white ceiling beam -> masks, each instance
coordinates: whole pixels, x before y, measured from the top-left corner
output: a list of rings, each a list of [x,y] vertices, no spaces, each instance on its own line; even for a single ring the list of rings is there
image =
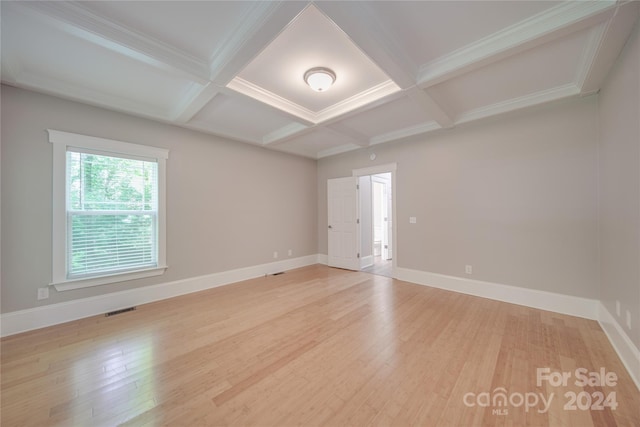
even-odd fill
[[[580,65],[576,79],[576,84],[584,95],[598,91],[608,72],[620,53],[640,14],[640,2],[634,1],[622,5],[617,8],[614,15],[611,19],[595,28],[592,31]]]
[[[214,128],[206,122],[191,122],[187,124],[180,123],[176,124],[187,129],[195,130],[212,135],[219,137],[225,138],[234,141],[238,141],[243,143],[247,143],[253,145],[262,146],[261,141],[243,136],[238,135],[238,132],[232,131],[226,129]]]
[[[311,133],[323,129],[325,129],[331,133],[341,136],[346,136],[352,140],[352,144],[345,144],[359,148],[364,147],[369,145],[369,141],[368,137],[340,123],[335,123],[330,126],[321,125],[305,126],[298,123],[292,123],[267,135],[263,139],[264,145],[272,148],[285,143],[291,140]]]
[[[185,53],[167,44],[143,34],[110,21],[93,13],[78,3],[66,2],[22,2],[12,5],[22,11],[44,21],[69,34],[128,57],[189,79],[203,85],[207,83],[209,78],[209,67],[206,62]]]
[[[418,87],[413,87],[406,91],[408,96],[425,112],[428,117],[433,119],[441,128],[450,128],[454,126],[454,121],[446,111],[430,96],[423,90]]]
[[[574,83],[568,84],[512,99],[481,107],[465,112],[456,117],[456,125],[486,118],[526,108],[580,95],[580,90]]]
[[[360,149],[361,147],[357,145],[353,144],[347,144],[323,150],[319,151],[314,158],[319,159],[352,151]]]
[[[220,42],[209,59],[207,79],[213,83],[206,84],[197,94],[187,94],[184,101],[175,113],[176,120],[182,123],[186,123],[190,120],[227,85],[242,68],[271,42],[279,33],[304,7],[304,3],[294,2],[277,2],[255,2],[242,18],[231,34]]]
[[[348,2],[319,2],[314,4],[348,35],[360,49],[365,54],[402,89],[414,86],[416,82],[418,67],[411,59],[402,46],[396,39],[395,35],[385,27],[375,11],[365,2],[352,1]]]
[[[292,123],[263,137],[263,145],[266,147],[272,147],[280,145],[293,139],[310,133],[317,129],[317,125],[306,126],[296,123]]]
[[[174,121],[181,123],[187,123],[206,105],[220,92],[220,87],[210,82],[203,86],[193,84],[192,88],[183,96],[183,100],[176,106],[172,114]]]
[[[337,122],[326,126],[326,128],[341,135],[346,136],[353,140],[356,145],[363,147],[369,146],[370,142],[368,136],[357,131],[348,126],[341,122]]]
[[[613,14],[617,4],[615,0],[601,0],[599,1],[572,1],[564,2],[558,5],[452,52],[421,66],[418,77],[418,83],[420,87],[425,88],[435,85],[444,81],[507,57],[577,31],[588,28],[609,19]]]
[[[435,119],[439,126],[446,128],[453,126],[453,121],[442,107],[437,104],[427,93],[415,87],[417,81],[418,67],[410,58],[395,35],[384,25],[376,12],[365,2],[322,2],[317,4],[356,44],[366,54],[399,86],[418,104],[429,117]]]
[[[302,133],[310,127],[296,122],[293,122],[266,135],[263,138],[263,145],[276,145],[284,142],[295,137],[304,134]]]
[[[431,132],[443,128],[438,123],[433,121],[401,129],[378,135],[371,139],[371,145],[375,145],[398,140]]]
[[[232,34],[219,44],[210,58],[210,79],[215,83],[221,86],[225,86],[256,56],[277,37],[277,36],[306,6],[306,2],[280,1],[257,1],[240,21]]]

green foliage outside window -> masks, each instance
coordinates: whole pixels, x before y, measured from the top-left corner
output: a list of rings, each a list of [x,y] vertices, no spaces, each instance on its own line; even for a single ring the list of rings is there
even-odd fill
[[[75,277],[148,266],[151,267],[157,265],[156,233],[157,203],[157,163],[148,161],[69,151],[67,155],[67,224],[69,232],[68,245],[68,277]]]

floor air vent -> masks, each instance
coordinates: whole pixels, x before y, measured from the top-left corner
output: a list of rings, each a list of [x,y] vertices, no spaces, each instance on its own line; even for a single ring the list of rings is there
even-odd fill
[[[116,315],[127,312],[136,310],[136,307],[128,307],[130,308],[126,308],[109,312],[105,314],[105,317],[108,317]]]

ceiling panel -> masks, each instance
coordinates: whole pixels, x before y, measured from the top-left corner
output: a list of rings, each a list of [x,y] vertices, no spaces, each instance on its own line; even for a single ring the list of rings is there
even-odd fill
[[[316,128],[316,129],[283,143],[276,145],[275,148],[279,150],[315,158],[320,157],[322,152],[333,150],[346,146],[346,147],[359,148],[349,136],[342,135],[325,128]]]
[[[30,17],[23,17],[19,20],[8,20],[3,23],[2,51],[19,71],[19,78],[27,83],[38,85],[42,82],[53,85],[50,89],[54,92],[58,91],[56,83],[60,84],[59,88],[65,88],[62,96],[83,98],[82,94],[89,90],[94,93],[105,94],[105,99],[114,100],[133,101],[168,116],[179,101],[192,90],[201,86],[189,80],[163,71],[146,63],[135,61],[130,58],[61,31],[56,27],[41,24]],[[93,99],[98,105],[101,99]],[[4,35],[11,33],[10,38]]]
[[[344,125],[371,138],[394,131],[411,127],[428,122],[433,121],[411,98],[404,97],[399,99],[341,121]]]
[[[637,21],[639,8],[637,2],[595,1],[476,1],[394,1],[327,2],[201,1],[0,2],[2,82],[158,120],[237,140],[314,158],[406,138],[557,99],[597,92]],[[336,84],[326,92],[313,92],[302,79],[306,70],[319,66],[331,68],[337,75]]]
[[[242,20],[244,15],[250,10],[255,2],[245,1],[94,1],[81,3],[84,7],[101,16],[170,45],[201,59],[209,61],[212,55],[219,46]]]
[[[314,112],[318,112],[339,102],[388,81],[388,77],[351,42],[347,35],[314,6],[310,5],[266,48],[238,74],[240,78]],[[334,71],[337,77],[333,86],[327,91],[322,93],[314,92],[304,81],[304,72],[315,67],[327,67]]]
[[[417,1],[413,2],[381,1],[371,3],[371,7],[382,19],[389,30],[397,36],[398,41],[417,66],[422,65],[450,52],[469,44],[560,3],[553,1]]]
[[[583,31],[567,37],[518,54],[429,88],[428,93],[453,116],[479,108],[573,83],[578,72],[578,65],[585,51],[585,46],[589,35],[588,31]]]
[[[264,137],[286,126],[291,125],[292,121],[288,116],[252,100],[239,96],[231,96],[221,93],[213,98],[189,123],[200,127],[219,130],[228,135],[235,135],[240,138],[262,144]]]

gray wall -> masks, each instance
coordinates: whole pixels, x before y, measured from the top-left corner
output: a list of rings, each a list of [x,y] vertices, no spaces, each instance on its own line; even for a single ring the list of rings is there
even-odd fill
[[[599,163],[600,257],[600,299],[638,348],[640,348],[640,40],[638,23],[617,62],[609,74],[599,96],[600,126]],[[630,331],[626,324],[626,310],[631,313],[632,327]],[[616,315],[616,300],[621,302],[621,317]]]
[[[327,254],[327,226],[326,179],[351,175],[353,169],[396,162],[397,245],[394,254],[400,267],[590,298],[598,298],[597,238],[597,98],[593,96],[443,132],[410,142],[387,144],[323,159],[318,162],[318,253]],[[473,265],[473,276],[464,275],[465,264]],[[409,224],[409,216],[417,217],[417,224]],[[378,154],[375,161],[368,160],[371,152]]]
[[[273,262],[273,251],[279,251],[280,259],[287,258],[287,250],[292,248],[294,257],[315,254],[317,249],[316,200],[316,161],[276,152],[191,131],[3,85],[2,89],[1,230],[2,241],[1,310],[7,312],[48,304],[266,263]],[[52,289],[50,300],[36,301],[36,289],[51,282],[51,204],[52,147],[48,141],[47,128],[167,148],[171,151],[167,166],[167,261],[169,268],[163,276],[60,293]]]

